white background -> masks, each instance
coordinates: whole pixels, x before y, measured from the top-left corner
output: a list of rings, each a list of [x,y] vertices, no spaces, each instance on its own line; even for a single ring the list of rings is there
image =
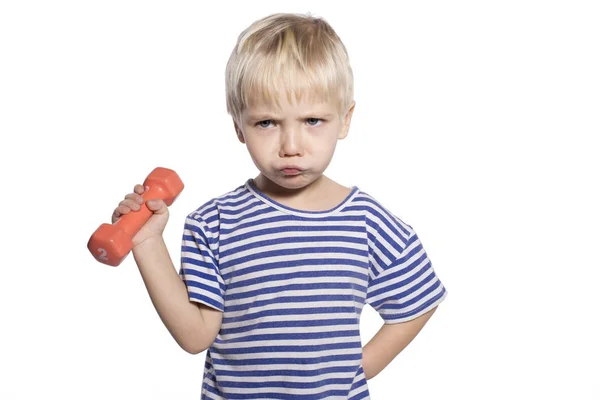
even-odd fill
[[[184,216],[209,199],[231,190],[258,173],[244,146],[238,142],[225,109],[224,68],[239,33],[255,20],[275,12],[310,12],[330,21],[346,45],[354,68],[357,105],[349,137],[340,144],[327,174],[344,185],[357,185],[415,228],[449,294],[420,335],[380,374],[369,382],[372,399],[600,399],[599,259],[600,83],[600,11],[594,1],[438,1],[399,3],[372,1],[356,3],[302,0],[225,2],[206,6],[199,1],[37,1],[2,2],[0,8],[0,117],[2,184],[1,201],[0,331],[0,399],[199,399],[205,354],[190,356],[177,346],[156,314],[131,255],[116,269],[96,262],[85,247],[91,233],[109,218],[116,204],[157,165],[172,168],[180,174],[187,187],[173,206],[164,237],[177,267]],[[371,307],[365,307],[360,323],[364,345],[383,323]]]

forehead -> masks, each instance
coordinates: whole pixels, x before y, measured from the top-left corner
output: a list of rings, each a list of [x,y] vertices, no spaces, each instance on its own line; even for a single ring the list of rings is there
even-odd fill
[[[279,92],[269,96],[256,96],[244,107],[243,114],[254,116],[258,114],[296,115],[313,114],[327,114],[332,115],[337,114],[337,110],[338,104],[331,101],[318,93],[303,93],[297,96],[293,93]]]

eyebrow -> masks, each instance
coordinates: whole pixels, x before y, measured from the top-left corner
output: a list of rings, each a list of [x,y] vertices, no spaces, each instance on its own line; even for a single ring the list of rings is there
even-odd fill
[[[270,114],[264,113],[262,114],[248,115],[248,119],[255,121],[272,120],[282,120],[279,116],[275,114]],[[307,113],[298,117],[301,119],[316,118],[329,119],[333,117],[333,114],[326,112],[313,112],[311,113]]]
[[[265,114],[267,113],[263,114],[248,115],[248,119],[257,121],[268,120],[276,120],[277,118],[277,116],[273,114]]]

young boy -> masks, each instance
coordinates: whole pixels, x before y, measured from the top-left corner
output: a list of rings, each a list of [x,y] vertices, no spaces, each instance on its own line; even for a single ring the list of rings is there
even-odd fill
[[[331,27],[323,19],[291,14],[276,14],[255,22],[240,35],[226,68],[227,107],[240,142],[245,144],[260,174],[230,192],[207,202],[187,216],[183,236],[181,266],[177,275],[161,236],[169,215],[162,200],[149,200],[145,203],[155,214],[134,238],[133,254],[156,310],[175,340],[185,350],[194,354],[207,350],[201,399],[369,399],[367,380],[375,376],[414,338],[447,294],[412,227],[395,216],[361,189],[342,186],[323,174],[332,158],[337,141],[347,136],[354,107],[352,73],[345,47]],[[363,305],[370,304],[383,318],[384,326],[363,349],[358,325]],[[113,223],[121,215],[140,208],[144,188],[138,184],[113,213]]]

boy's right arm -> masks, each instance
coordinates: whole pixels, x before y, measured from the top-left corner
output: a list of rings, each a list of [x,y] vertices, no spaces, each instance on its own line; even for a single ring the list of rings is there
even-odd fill
[[[148,221],[133,238],[133,247],[132,252],[152,302],[161,319],[177,343],[186,351],[192,354],[197,354],[207,349],[214,341],[220,329],[222,321],[222,312],[199,303],[193,302],[189,300],[187,288],[175,269],[162,236],[163,231],[168,219],[168,210],[166,204],[161,200],[146,201],[146,206],[154,213]],[[136,185],[133,193],[128,194],[115,210],[112,217],[113,223],[122,215],[139,210],[144,200],[141,195],[145,191],[142,185]]]
[[[220,329],[222,320],[222,312],[201,304],[197,304],[189,300],[186,286],[179,276],[174,267],[163,239],[159,237],[146,240],[133,249],[133,254],[153,304],[161,319],[177,343],[186,351],[192,354],[197,354],[207,349],[213,343]]]

